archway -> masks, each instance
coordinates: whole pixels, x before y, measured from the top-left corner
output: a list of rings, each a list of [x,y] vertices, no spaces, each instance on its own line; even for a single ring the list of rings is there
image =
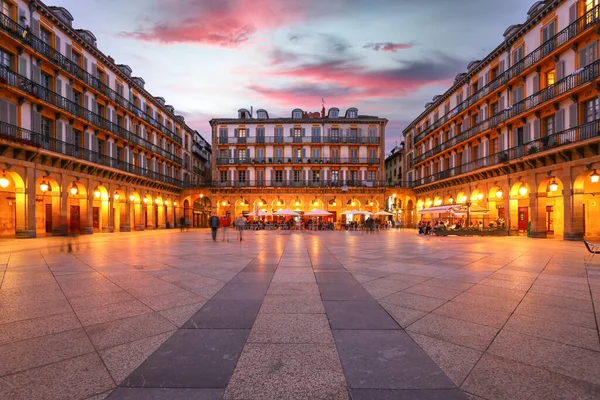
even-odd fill
[[[49,176],[45,176],[38,179],[35,186],[36,192],[36,236],[55,234],[65,234],[63,225],[66,221],[66,215],[65,220],[61,222],[60,208],[61,210],[61,199],[60,186],[57,180]]]
[[[576,239],[577,234],[581,232],[586,239],[592,239],[596,240],[600,235],[600,227],[597,221],[600,220],[600,187],[600,177],[597,170],[587,170],[577,176],[574,182],[573,187],[572,209],[570,217],[572,220],[568,239]]]
[[[153,200],[151,194],[146,194],[142,199],[142,213],[141,211],[143,224],[144,229],[152,229],[154,225],[153,224],[152,216],[153,204]]]
[[[153,208],[153,212],[154,224],[155,229],[164,229],[166,225],[165,224],[164,204],[161,196],[157,196],[154,200]]]
[[[531,217],[529,208],[530,204],[530,197],[529,199],[530,190],[529,185],[523,181],[519,181],[512,185],[510,192],[510,229],[513,230],[518,230],[519,232],[523,232],[527,231]]]
[[[239,199],[237,199],[235,203],[234,216],[233,218],[237,218],[238,216],[245,215],[250,212],[249,208],[249,203],[247,199],[243,198]]]
[[[92,212],[92,227],[94,232],[109,232],[109,209],[108,205],[109,195],[107,189],[103,185],[99,185],[94,188],[93,193]]]
[[[409,199],[406,206],[405,214],[404,218],[406,226],[413,227],[415,226],[415,215],[414,204],[412,199]]]
[[[115,232],[128,231],[129,229],[129,222],[127,219],[127,206],[128,208],[127,200],[125,192],[121,189],[118,189],[113,192],[112,198],[113,200],[113,214],[112,218],[114,230]]]
[[[201,195],[201,197],[197,198],[194,203],[193,210],[194,208],[194,218],[193,222],[195,227],[208,227],[208,217],[210,212],[211,204],[209,199]]]
[[[271,201],[271,207],[273,211],[278,211],[285,208],[286,204],[285,200],[281,198],[279,196]]]
[[[145,224],[143,212],[143,206],[139,192],[133,191],[129,196],[130,218],[130,226],[134,226],[134,230],[139,231],[144,230]]]
[[[505,212],[507,212],[504,207],[504,199],[507,195],[500,185],[493,185],[488,192],[488,203],[489,215],[490,219],[501,225],[506,221],[506,216]]]
[[[88,195],[86,187],[81,183],[77,181],[72,181],[67,188],[68,192],[67,207],[67,217],[68,232],[77,234],[81,232],[83,225],[82,216],[86,216],[88,211]],[[92,225],[88,220],[88,226]],[[91,226],[90,229],[94,229]],[[91,231],[86,233],[92,233]]]
[[[26,215],[26,205],[24,181],[20,175],[14,171],[10,170],[5,170],[0,173],[0,237],[15,237],[18,231],[23,231],[27,230]]]
[[[564,202],[562,194],[564,188],[561,180],[557,177],[552,176],[544,179],[539,183],[537,190],[537,215],[531,217],[536,219],[538,232],[545,232],[546,236],[564,237]]]

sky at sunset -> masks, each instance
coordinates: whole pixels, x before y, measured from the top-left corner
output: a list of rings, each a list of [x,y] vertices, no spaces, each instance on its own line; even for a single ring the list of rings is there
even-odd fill
[[[360,113],[388,118],[386,152],[400,139],[402,129],[424,110],[424,104],[448,88],[458,73],[464,72],[469,61],[483,58],[503,40],[502,34],[509,25],[523,22],[534,0],[56,0],[45,4],[66,7],[75,18],[74,28],[91,30],[97,36],[99,49],[119,63],[128,64],[137,76],[144,78],[147,90],[155,96],[161,96],[186,118],[187,123],[210,140],[209,120],[216,117],[235,118],[239,108],[265,108],[271,117],[291,117],[291,110],[297,107],[309,111],[319,111],[324,97],[326,108],[337,106],[343,112],[350,106],[358,107]]]

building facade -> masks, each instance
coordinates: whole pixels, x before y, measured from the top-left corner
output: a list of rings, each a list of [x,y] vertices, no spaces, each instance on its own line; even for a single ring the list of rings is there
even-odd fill
[[[384,150],[386,119],[370,116],[359,115],[357,108],[350,108],[342,115],[338,108],[330,108],[326,115],[324,107],[321,112],[309,113],[299,109],[293,110],[290,118],[270,118],[266,109],[256,110],[256,115],[245,109],[239,109],[237,119],[218,118],[211,120],[213,157],[212,174],[212,211],[220,215],[241,215],[258,209],[272,212],[285,208],[305,212],[316,208],[333,212],[335,220],[340,221],[344,211],[356,210],[376,212],[384,208],[385,201]]]
[[[185,182],[191,182],[193,171],[191,159],[194,132],[163,98],[153,96],[144,89],[144,79],[133,76],[129,66],[116,63],[97,48],[96,39],[90,31],[73,28],[73,16],[64,8],[47,6],[39,1],[13,0],[0,0],[0,236],[32,237],[64,231],[64,227],[85,233],[139,230],[173,226],[183,208],[177,202]]]
[[[533,4],[524,23],[510,26],[504,33],[504,41],[484,59],[471,62],[466,72],[458,75],[452,87],[442,95],[435,96],[423,112],[403,132],[406,139],[408,167],[407,176],[416,192],[417,209],[424,213],[422,218],[433,219],[438,215],[427,212],[427,208],[447,204],[463,203],[489,212],[483,216],[483,222],[501,221],[513,231],[529,232],[532,237],[556,237],[573,240],[600,235],[600,203],[595,195],[600,193],[599,173],[600,128],[598,38],[600,23],[599,0],[546,0]]]
[[[396,146],[392,149],[390,153],[385,159],[385,175],[386,181],[389,186],[401,186],[405,184],[405,180],[404,173],[405,169],[404,160],[405,160],[404,153],[404,142],[402,142],[400,146]]]

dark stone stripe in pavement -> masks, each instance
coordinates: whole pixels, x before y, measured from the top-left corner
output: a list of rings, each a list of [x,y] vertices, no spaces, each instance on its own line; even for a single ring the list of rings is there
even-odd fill
[[[176,332],[131,375],[120,386],[137,387],[170,388],[223,388],[227,385],[251,330],[235,330],[181,329]]]
[[[223,399],[224,389],[179,389],[157,388],[129,388],[119,387],[114,391],[110,397],[111,400],[218,400]]]
[[[233,278],[188,321],[122,383],[120,388],[111,394],[110,399],[200,399],[204,400],[221,399],[235,369],[237,362],[244,347],[276,268],[259,262],[252,262]],[[195,388],[192,390],[184,390],[179,388]]]
[[[425,390],[389,390],[367,389],[351,389],[352,400],[466,400],[464,393],[458,389]]]
[[[343,272],[336,270],[324,271],[321,264],[321,270],[315,274],[323,302],[346,378],[350,386],[352,398],[365,400],[376,399],[434,399],[465,400],[466,396],[413,340],[401,328],[387,313],[383,308],[347,270]]]

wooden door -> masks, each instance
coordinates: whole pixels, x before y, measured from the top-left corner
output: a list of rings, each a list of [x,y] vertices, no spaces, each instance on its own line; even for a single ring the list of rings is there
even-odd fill
[[[100,208],[98,207],[93,207],[93,227],[95,230],[99,230],[100,228],[99,224],[100,212]]]
[[[526,231],[527,230],[528,222],[528,208],[526,207],[519,207],[518,210],[518,229],[522,231]]]
[[[75,234],[79,233],[80,229],[80,207],[76,205],[71,205],[70,208],[70,227],[69,231],[71,234]]]
[[[52,217],[52,204],[46,204],[45,207],[45,229],[46,233],[51,233],[52,231],[53,218]]]

